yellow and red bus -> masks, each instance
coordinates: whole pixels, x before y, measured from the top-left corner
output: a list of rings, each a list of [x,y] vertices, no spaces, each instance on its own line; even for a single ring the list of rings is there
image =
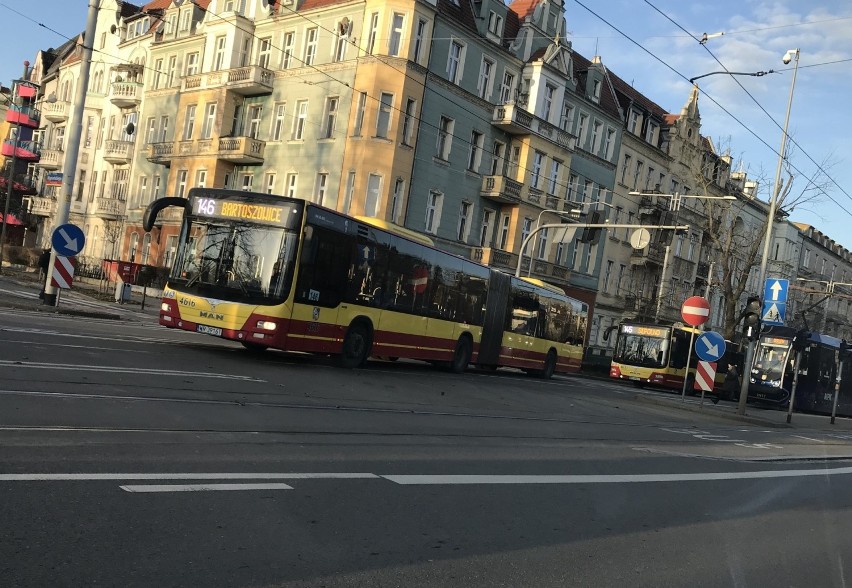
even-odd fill
[[[273,349],[337,355],[343,367],[359,367],[370,357],[417,359],[445,365],[460,373],[471,363],[487,368],[514,367],[548,378],[554,373],[580,370],[589,308],[557,287],[536,280],[517,278],[435,248],[429,238],[376,219],[347,216],[302,200],[273,195],[194,187],[187,198],[164,197],[148,205],[143,222],[146,230],[152,228],[161,209],[177,205],[185,210],[175,259],[164,291],[159,320],[162,325],[234,340],[253,350]]]
[[[703,331],[682,325],[664,325],[635,322],[624,322],[619,325],[610,372],[610,378],[632,381],[638,386],[652,386],[679,390],[683,390],[684,378],[688,378],[687,393],[692,394],[695,369],[699,358],[693,351],[687,370],[687,362],[691,334],[700,335]],[[715,389],[720,390],[729,363],[734,363],[741,369],[741,355],[728,344],[725,355],[717,362]]]

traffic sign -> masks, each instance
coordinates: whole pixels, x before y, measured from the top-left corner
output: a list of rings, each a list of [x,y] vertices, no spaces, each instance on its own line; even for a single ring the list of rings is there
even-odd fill
[[[73,280],[75,259],[72,257],[56,256],[51,278],[51,285],[56,288],[61,288],[65,289],[70,288]]]
[[[724,354],[726,350],[726,343],[723,336],[718,333],[711,331],[706,331],[697,338],[695,345],[696,354],[700,360],[707,362],[714,362],[720,359]]]
[[[765,302],[786,303],[788,294],[789,280],[785,279],[771,278],[767,278],[765,282],[764,293],[763,299]]]
[[[83,231],[75,225],[69,223],[58,226],[53,232],[51,240],[53,248],[57,255],[65,257],[69,257],[77,255],[83,248],[85,244],[85,237]]]
[[[700,296],[692,296],[683,303],[681,310],[682,317],[686,323],[692,326],[699,326],[703,324],[709,319],[710,308],[709,302],[704,298]]]
[[[761,320],[764,325],[775,326],[782,326],[785,324],[786,308],[786,303],[780,302],[773,302],[765,299],[762,310]]]
[[[713,390],[717,364],[715,362],[699,361],[697,365],[694,384],[694,389],[709,392]]]
[[[426,289],[428,282],[428,271],[426,267],[422,266],[417,266],[414,270],[413,277],[408,282],[415,294],[422,294]]]

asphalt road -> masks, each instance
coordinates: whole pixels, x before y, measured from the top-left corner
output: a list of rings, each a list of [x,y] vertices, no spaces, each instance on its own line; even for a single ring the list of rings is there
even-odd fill
[[[844,586],[849,575],[852,435],[841,428],[775,428],[720,419],[712,410],[685,412],[645,400],[665,393],[643,392],[608,381],[565,376],[546,382],[508,371],[452,374],[416,363],[371,362],[365,370],[337,369],[331,359],[271,352],[255,355],[219,339],[166,330],[153,324],[6,311],[0,314],[0,548],[0,586]]]

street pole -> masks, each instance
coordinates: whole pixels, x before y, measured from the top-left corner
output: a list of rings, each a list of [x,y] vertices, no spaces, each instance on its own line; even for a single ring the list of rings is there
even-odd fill
[[[667,243],[665,247],[663,263],[659,283],[657,297],[657,304],[655,314],[655,322],[659,322],[659,317],[662,305],[665,281],[665,277],[668,269],[669,260],[671,248],[671,244]],[[669,211],[673,211],[676,213],[675,218],[675,224],[677,221],[677,213],[680,207],[680,195],[676,191],[669,203]],[[677,235],[672,235],[673,240]]]
[[[759,275],[758,288],[762,288],[765,282],[773,229],[777,205],[777,200],[781,190],[781,176],[788,138],[788,129],[796,78],[799,62],[799,48],[788,52],[793,54],[795,60],[784,124],[782,132],[782,139],[776,171],[774,185],[769,204],[769,208]],[[754,356],[757,339],[750,341],[747,349],[743,373],[743,378],[737,412],[740,416],[745,414],[748,396],[748,391],[751,375],[751,367]]]
[[[787,424],[791,423],[791,420],[794,407],[795,397],[798,381],[799,372],[802,353],[801,351],[796,351],[796,356],[794,364],[794,368],[793,380],[791,388],[791,392],[786,420]],[[783,382],[783,372],[782,374],[782,384]]]
[[[54,229],[68,222],[70,211],[78,158],[83,129],[83,121],[86,95],[88,86],[91,61],[96,33],[97,15],[101,0],[89,0],[86,26],[83,41],[80,68],[80,75],[77,81],[75,93],[75,104],[68,126],[72,129],[68,141],[63,169],[63,183],[61,199],[58,203],[57,213],[54,224]],[[56,252],[52,247],[45,285],[43,304],[53,306],[58,304],[58,289],[53,287],[51,280],[52,269],[55,263]]]

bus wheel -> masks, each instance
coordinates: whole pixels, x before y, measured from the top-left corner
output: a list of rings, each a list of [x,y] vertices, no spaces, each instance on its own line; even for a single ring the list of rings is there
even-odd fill
[[[247,350],[253,353],[260,353],[268,349],[268,346],[261,344],[248,341],[240,341],[241,345]]]
[[[458,340],[454,354],[449,366],[451,372],[456,373],[463,373],[467,368],[470,362],[472,354],[472,348],[470,339],[466,336],[462,336]]]
[[[371,344],[371,337],[368,329],[364,324],[356,323],[349,327],[343,341],[342,351],[339,357],[339,362],[342,367],[349,369],[359,367],[365,364],[369,355]]]
[[[540,378],[545,379],[551,379],[554,374],[556,368],[557,358],[556,353],[551,349],[548,353],[544,365],[543,369],[538,372],[537,374]]]

